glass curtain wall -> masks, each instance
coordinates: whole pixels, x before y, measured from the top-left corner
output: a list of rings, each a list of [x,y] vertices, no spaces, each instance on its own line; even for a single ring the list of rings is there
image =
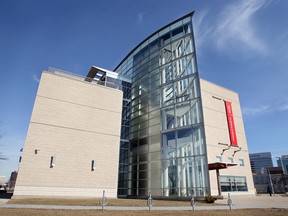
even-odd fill
[[[150,192],[156,196],[182,197],[191,196],[204,196],[209,193],[207,161],[203,124],[199,83],[192,27],[192,13],[163,28],[144,41],[116,68],[116,72],[132,77],[131,90],[131,103],[129,160],[129,165],[127,179],[127,195],[136,196],[146,196]]]
[[[120,80],[123,93],[122,110],[121,131],[120,148],[119,163],[118,184],[118,196],[127,196],[128,181],[129,165],[129,150],[130,152],[129,143],[130,126],[131,110],[131,83],[124,81]]]

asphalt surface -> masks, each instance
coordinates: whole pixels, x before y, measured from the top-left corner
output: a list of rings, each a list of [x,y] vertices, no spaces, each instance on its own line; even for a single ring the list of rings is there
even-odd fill
[[[262,208],[283,208],[288,209],[288,196],[275,195],[271,197],[268,195],[260,195],[255,196],[231,196],[232,204],[231,208],[234,209]],[[19,204],[9,204],[5,203],[10,199],[0,199],[0,208],[22,208],[45,209],[57,209],[80,210],[98,210],[102,209],[102,206],[70,206],[48,205],[41,205]],[[195,206],[195,210],[229,210],[230,208],[227,203],[229,199],[225,198],[222,200],[218,200],[214,203],[222,205],[216,205],[212,204],[208,206]],[[115,206],[109,206],[109,204],[103,208],[104,210],[149,210],[147,206],[139,207]],[[191,206],[184,207],[182,206],[173,206],[167,207],[153,206],[150,210],[192,210]]]

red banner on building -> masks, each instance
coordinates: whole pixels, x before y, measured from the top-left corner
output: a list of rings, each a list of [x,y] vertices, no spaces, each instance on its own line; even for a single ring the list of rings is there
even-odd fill
[[[225,101],[224,101],[225,103],[226,113],[228,125],[229,133],[230,137],[230,141],[231,145],[236,146],[238,146],[237,140],[235,127],[233,113],[232,109],[232,105],[231,102]]]

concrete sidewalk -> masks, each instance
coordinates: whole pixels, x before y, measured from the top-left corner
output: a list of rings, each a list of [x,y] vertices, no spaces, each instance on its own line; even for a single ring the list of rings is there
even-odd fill
[[[271,197],[267,195],[262,195],[260,196],[231,196],[232,202],[232,209],[236,209],[259,208],[283,208],[288,209],[288,198],[280,195],[276,195]],[[80,210],[101,210],[101,206],[69,206],[47,205],[11,204],[5,204],[0,202],[0,208],[22,208],[45,209],[57,209]],[[195,210],[227,210],[230,208],[227,204],[227,198],[215,201],[216,203],[221,205],[214,205],[212,204],[208,206],[195,206]],[[109,205],[105,207],[105,210],[148,210],[148,206],[138,207],[116,206],[109,206]],[[154,206],[151,210],[192,210],[192,206],[174,206],[168,207]]]
[[[288,196],[280,195],[274,195],[271,197],[267,194],[268,195],[264,194],[265,195],[249,196],[231,196],[233,206],[231,207],[234,208],[284,208],[288,209]],[[216,203],[221,204],[227,204],[227,196],[225,199],[221,200],[217,200]]]
[[[4,204],[8,202],[10,199],[6,199],[2,198],[0,200],[0,204]]]

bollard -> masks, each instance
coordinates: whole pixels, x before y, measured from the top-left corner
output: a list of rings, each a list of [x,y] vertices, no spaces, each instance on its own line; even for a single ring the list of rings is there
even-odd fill
[[[102,211],[104,211],[104,206],[106,206],[108,202],[108,200],[106,196],[105,195],[105,190],[103,190],[103,196],[100,198],[99,202],[102,208]]]
[[[149,207],[149,211],[151,211],[151,207],[153,206],[153,200],[151,194],[151,192],[149,192],[149,196],[147,202],[147,206]]]
[[[227,203],[231,211],[232,207],[232,200],[230,196],[230,193],[228,193],[228,198]]]
[[[195,198],[194,195],[191,199],[191,204],[193,212],[195,209]]]

